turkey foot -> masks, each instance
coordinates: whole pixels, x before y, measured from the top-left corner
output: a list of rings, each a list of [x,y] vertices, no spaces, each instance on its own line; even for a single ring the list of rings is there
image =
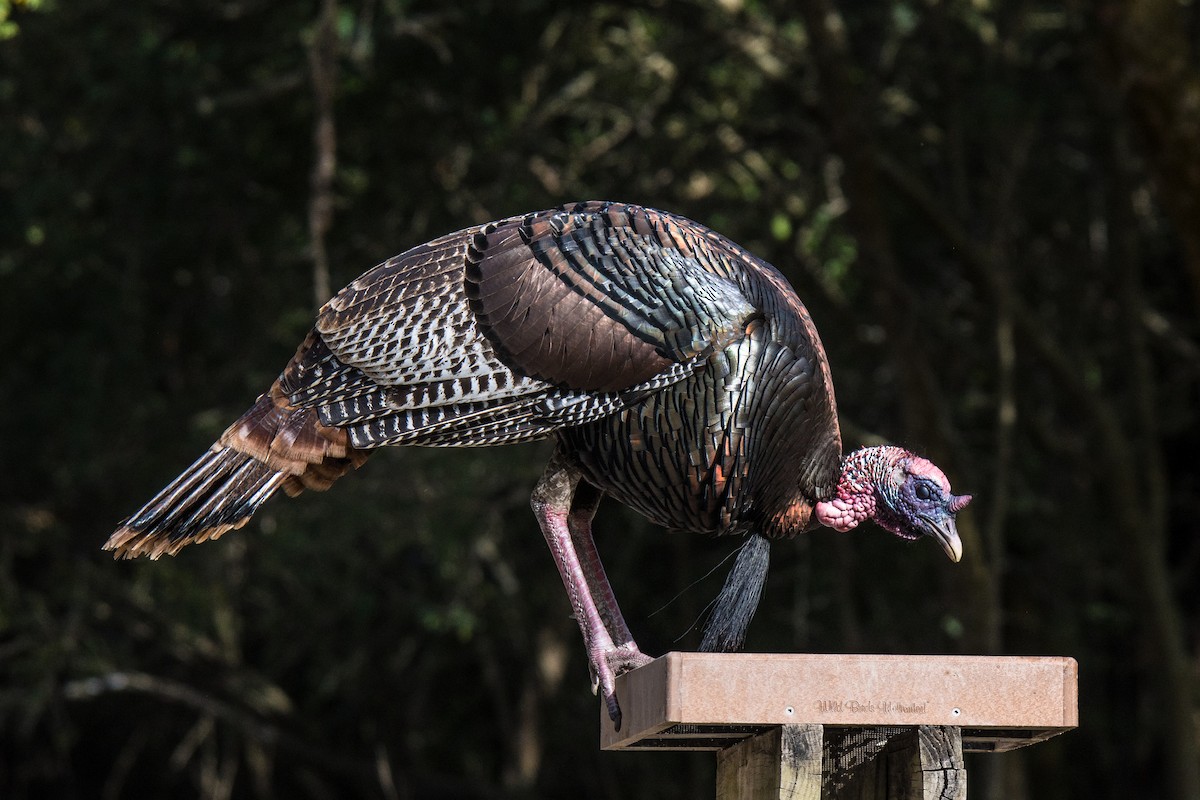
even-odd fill
[[[589,647],[589,658],[592,675],[593,693],[602,693],[610,718],[613,722],[615,730],[620,731],[622,724],[622,714],[615,692],[615,681],[616,677],[653,661],[653,657],[643,654],[633,642],[610,651],[593,653]]]

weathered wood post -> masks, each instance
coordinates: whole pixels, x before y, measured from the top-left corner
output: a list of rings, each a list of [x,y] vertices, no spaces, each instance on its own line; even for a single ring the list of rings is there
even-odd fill
[[[1077,725],[1077,664],[1066,657],[1013,657],[672,653],[617,679],[617,692],[625,716],[622,731],[615,731],[605,712],[600,714],[602,750],[708,750],[717,752],[717,800],[959,800],[967,796],[963,752],[1001,752],[1047,739]]]

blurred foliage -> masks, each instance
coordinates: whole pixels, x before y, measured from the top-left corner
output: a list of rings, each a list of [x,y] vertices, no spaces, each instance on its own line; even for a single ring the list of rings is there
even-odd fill
[[[844,537],[823,530],[774,547],[772,573],[748,646],[759,650],[1051,653],[1080,659],[1083,728],[1026,752],[968,759],[981,797],[1187,797],[1187,763],[1163,710],[1174,702],[1195,725],[1200,649],[1197,430],[1200,378],[1196,293],[1164,186],[1185,172],[1159,168],[1138,107],[1116,93],[1136,51],[1113,46],[1120,3],[852,2],[828,18],[848,45],[842,62],[823,61],[806,16],[784,2],[448,3],[366,0],[337,7],[335,215],[327,246],[337,286],[397,251],[469,224],[580,199],[632,200],[682,213],[716,228],[784,269],[810,308],[830,353],[849,446],[883,437],[935,454],[960,489],[975,492],[973,551],[955,568],[933,546],[906,546],[872,529]],[[7,798],[525,797],[696,797],[712,792],[711,756],[596,752],[597,711],[578,634],[526,500],[549,448],[385,452],[327,494],[272,502],[246,529],[161,562],[114,563],[98,548],[117,523],[198,454],[274,377],[310,325],[313,278],[308,227],[314,110],[309,54],[319,9],[292,1],[0,3],[0,381],[5,412],[0,423],[0,796]],[[633,631],[647,653],[696,646],[694,624],[716,592],[732,542],[666,534],[610,502],[597,519],[597,541]],[[845,151],[828,79],[836,67],[856,97],[868,160]],[[883,259],[861,208],[874,204],[892,247]],[[1173,4],[1186,31],[1200,30],[1195,5]],[[808,0],[808,13],[839,10]]]

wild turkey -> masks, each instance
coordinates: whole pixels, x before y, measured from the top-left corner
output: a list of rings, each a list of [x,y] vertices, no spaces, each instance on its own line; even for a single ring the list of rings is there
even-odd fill
[[[555,437],[558,445],[532,496],[532,507],[550,547],[583,635],[593,675],[616,725],[621,721],[613,683],[618,674],[651,660],[639,650],[618,608],[591,536],[591,520],[602,496],[610,495],[666,528],[714,534],[749,534],[713,611],[703,647],[711,650],[739,648],[765,579],[768,539],[791,537],[820,523],[845,531],[867,519],[906,539],[932,535],[955,562],[962,555],[954,516],[971,498],[953,495],[944,473],[928,461],[897,447],[864,448],[844,458],[827,358],[808,312],[779,271],[705,226],[666,212],[618,203],[586,202],[489,223],[433,240],[378,265],[337,294],[320,312],[316,324],[273,386],[192,466],[119,527],[104,546],[122,557],[158,557],[241,526],[275,491],[323,490],[383,445],[485,446]]]

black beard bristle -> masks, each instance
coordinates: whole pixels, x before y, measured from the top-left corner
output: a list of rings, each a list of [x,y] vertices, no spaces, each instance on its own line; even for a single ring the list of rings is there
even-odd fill
[[[742,648],[748,626],[756,611],[768,571],[770,545],[767,539],[757,533],[746,538],[716,600],[711,614],[706,622],[700,650],[704,652],[733,652]]]

